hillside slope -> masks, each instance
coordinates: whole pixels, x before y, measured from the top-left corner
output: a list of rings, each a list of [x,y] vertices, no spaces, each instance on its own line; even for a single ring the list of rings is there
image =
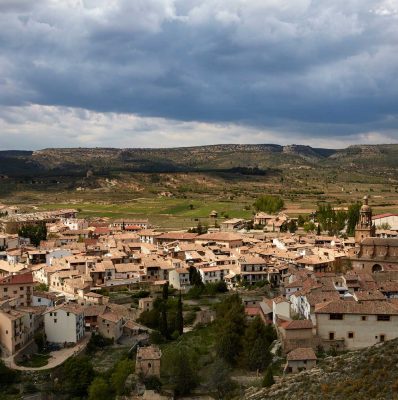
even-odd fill
[[[398,168],[398,145],[357,145],[341,150],[313,148],[309,146],[299,145],[284,146],[269,144],[247,145],[238,145],[231,144],[180,148],[152,149],[79,148],[61,149],[45,149],[33,152],[11,151],[0,151],[0,174],[12,176],[36,175],[45,176],[55,176],[65,174],[83,174],[89,169],[99,174],[114,172],[180,172],[203,171],[228,171],[232,169],[242,167],[257,168],[262,170],[273,169],[282,170],[292,168],[317,168],[337,170],[350,170],[365,171],[370,174],[378,175],[382,173],[388,176],[395,176]]]
[[[334,400],[365,400],[369,399],[376,400],[398,399],[398,340],[393,340],[382,345],[378,345],[364,350],[349,353],[335,357],[329,357],[320,362],[316,368],[294,375],[288,375],[269,388],[265,389],[252,388],[247,391],[244,400]]]

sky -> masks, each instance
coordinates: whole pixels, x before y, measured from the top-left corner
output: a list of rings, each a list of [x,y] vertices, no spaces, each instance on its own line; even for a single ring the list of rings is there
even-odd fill
[[[0,149],[38,149],[50,147],[169,147],[227,143],[252,143],[305,144],[317,147],[341,148],[353,144],[398,143],[398,0],[0,0]]]

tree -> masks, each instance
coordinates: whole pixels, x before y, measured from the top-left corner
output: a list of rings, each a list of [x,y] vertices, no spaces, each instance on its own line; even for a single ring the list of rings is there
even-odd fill
[[[236,365],[242,350],[242,337],[244,333],[246,325],[246,319],[244,311],[244,307],[238,294],[230,295],[219,304],[216,310],[218,319],[219,332],[216,344],[216,354],[230,365]]]
[[[93,380],[95,375],[90,359],[86,356],[82,357],[73,357],[68,359],[64,364],[62,370],[62,382],[61,384],[64,391],[70,394],[70,397],[82,397],[87,396],[88,388]]]
[[[217,358],[208,370],[207,387],[213,392],[217,392],[218,399],[224,399],[227,394],[233,389],[234,384],[230,377],[231,370],[228,364],[226,364],[222,359]]]
[[[113,397],[109,386],[103,377],[96,377],[92,382],[89,387],[88,390],[88,400],[107,400]]]
[[[46,338],[44,333],[39,331],[37,332],[36,332],[34,336],[34,340],[37,346],[39,352],[41,352],[43,351],[46,344]]]
[[[264,196],[261,196],[255,201],[254,206],[257,211],[262,211],[270,213],[276,213],[280,211],[284,206],[284,202],[282,198],[278,196],[266,195],[262,195]]]
[[[317,229],[317,236],[320,236],[321,234],[321,228],[320,224],[318,224]]]
[[[361,203],[357,202],[352,204],[351,204],[348,209],[347,216],[347,233],[349,236],[353,236],[355,232],[355,228],[359,220],[360,215]]]
[[[178,299],[177,309],[176,318],[176,330],[178,331],[179,335],[182,335],[183,333],[184,320],[183,319],[183,309],[182,300],[181,291],[180,291]]]
[[[275,383],[271,366],[268,366],[263,379],[262,384],[263,387],[269,387],[273,385]]]
[[[297,219],[297,223],[299,227],[302,227],[303,226],[305,222],[305,218],[300,214]]]
[[[174,388],[176,396],[182,395],[186,395],[190,393],[197,385],[199,380],[197,375],[196,370],[193,365],[192,357],[188,349],[184,348],[179,348],[172,353],[169,353],[165,364],[168,366],[167,369],[169,376],[169,381]]]
[[[314,222],[310,221],[306,222],[305,222],[303,226],[304,230],[306,233],[310,232],[314,232],[317,228]]]
[[[123,359],[119,361],[115,367],[114,371],[111,376],[111,384],[117,395],[123,395],[125,391],[125,383],[128,376],[132,373],[134,369],[134,365],[131,360],[127,359]]]
[[[287,228],[290,233],[295,233],[297,229],[297,225],[295,221],[296,220],[290,220],[287,225]]]
[[[168,297],[169,283],[167,282],[163,284],[162,291],[162,295],[163,301],[167,301],[168,299]]]
[[[0,388],[5,387],[15,382],[18,376],[17,372],[9,368],[5,365],[3,360],[0,359]]]
[[[272,341],[271,341],[264,324],[260,317],[257,317],[252,320],[245,331],[244,340],[244,360],[247,368],[252,371],[260,370],[261,371],[265,369],[269,365],[272,360],[272,356],[269,350]]]
[[[47,229],[45,223],[41,223],[37,225],[27,225],[20,228],[18,232],[18,236],[21,237],[30,239],[30,241],[34,246],[38,246],[42,240],[46,240],[47,236]]]
[[[161,334],[166,338],[170,337],[169,336],[168,326],[167,315],[167,305],[164,300],[163,302],[162,300],[161,307],[159,323],[159,329]]]
[[[199,272],[194,266],[190,266],[189,269],[189,276],[190,284],[194,286],[203,286],[203,282],[201,276]]]

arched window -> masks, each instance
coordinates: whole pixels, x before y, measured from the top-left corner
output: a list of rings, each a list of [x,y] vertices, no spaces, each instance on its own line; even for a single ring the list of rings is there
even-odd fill
[[[383,269],[381,265],[377,264],[376,264],[374,265],[373,265],[372,269],[372,273],[380,272],[384,270]]]

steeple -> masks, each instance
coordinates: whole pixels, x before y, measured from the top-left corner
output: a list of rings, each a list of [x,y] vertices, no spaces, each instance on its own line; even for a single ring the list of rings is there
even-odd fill
[[[375,227],[372,221],[372,210],[368,203],[368,196],[364,196],[363,204],[360,210],[360,214],[358,223],[355,230],[355,242],[360,243],[364,239],[368,237],[375,237]]]

